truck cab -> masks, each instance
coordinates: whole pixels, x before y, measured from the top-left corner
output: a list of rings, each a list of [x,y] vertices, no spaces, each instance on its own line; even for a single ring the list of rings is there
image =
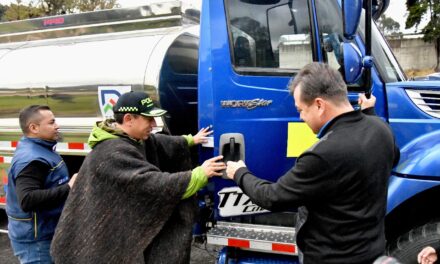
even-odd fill
[[[411,242],[406,233],[411,232],[421,224],[431,221],[434,216],[423,213],[413,204],[423,202],[425,210],[427,202],[438,197],[439,155],[438,151],[440,124],[439,120],[440,82],[409,82],[386,41],[372,20],[371,15],[378,17],[388,5],[389,1],[379,1],[372,3],[370,17],[365,10],[366,6],[352,1],[353,5],[362,7],[357,25],[352,34],[348,34],[343,13],[344,1],[294,1],[284,0],[264,1],[252,0],[226,1],[204,1],[202,6],[201,31],[199,54],[199,123],[201,127],[214,125],[213,149],[202,148],[203,158],[223,153],[226,160],[243,159],[253,174],[270,181],[275,181],[293,166],[297,157],[317,140],[311,131],[300,119],[294,107],[293,99],[287,88],[288,82],[305,65],[313,61],[327,63],[341,72],[347,81],[350,102],[356,107],[358,93],[371,92],[376,98],[376,114],[391,125],[402,154],[401,161],[390,176],[386,229],[389,245],[388,252],[405,261],[414,261],[418,250],[429,242],[418,233],[419,241]],[[230,180],[214,179],[211,187],[214,194],[214,213],[217,224],[208,234],[208,243],[227,246],[220,258],[225,262],[245,254],[242,250],[274,253],[280,255],[297,255],[294,239],[295,212],[271,213],[256,205]],[[403,249],[396,241],[405,241]],[[344,13],[349,17],[355,13]],[[374,60],[367,60],[370,54]],[[433,145],[425,145],[429,140]]]

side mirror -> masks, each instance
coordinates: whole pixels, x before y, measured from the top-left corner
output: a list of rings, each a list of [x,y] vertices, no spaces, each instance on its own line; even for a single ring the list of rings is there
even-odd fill
[[[357,28],[359,24],[362,8],[362,0],[342,0],[343,22],[344,37],[348,39],[352,39],[353,38]]]
[[[379,19],[382,14],[386,11],[390,3],[390,0],[372,0],[372,16],[375,21]],[[365,8],[365,4],[364,2],[364,6]]]
[[[352,43],[342,43],[343,63],[343,67],[345,80],[347,84],[352,84],[357,82],[361,78],[363,71],[363,60],[362,55],[359,49]]]

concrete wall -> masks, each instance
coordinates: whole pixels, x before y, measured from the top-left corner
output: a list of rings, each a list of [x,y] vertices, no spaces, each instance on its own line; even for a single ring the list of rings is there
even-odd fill
[[[402,38],[388,39],[390,45],[394,54],[401,65],[404,71],[413,70],[420,70],[433,69],[436,65],[436,52],[434,43],[424,42],[421,35],[407,35]],[[312,54],[309,42],[300,42],[282,42],[279,47],[279,54],[280,68],[292,68],[299,69],[311,62]],[[334,52],[328,52],[327,56],[331,65],[334,65],[335,68],[340,67],[335,58]]]
[[[436,67],[436,54],[435,47],[434,43],[424,42],[422,38],[418,36],[418,38],[389,39],[387,39],[397,59],[401,65],[404,70],[414,70],[432,68]]]

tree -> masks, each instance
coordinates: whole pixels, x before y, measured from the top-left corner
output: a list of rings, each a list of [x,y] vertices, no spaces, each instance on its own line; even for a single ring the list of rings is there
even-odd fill
[[[43,11],[40,8],[32,6],[32,2],[29,3],[29,5],[21,5],[22,1],[20,0],[16,0],[15,4],[11,3],[9,7],[6,10],[2,18],[2,20],[9,21],[19,20],[39,17],[43,15]]]
[[[56,15],[73,13],[90,11],[106,9],[110,9],[118,6],[117,4],[117,0],[39,0],[39,5],[40,3],[41,8],[45,10],[46,15]]]
[[[417,29],[421,22],[425,18],[429,18],[429,22],[427,24],[422,30],[423,38],[425,42],[433,42],[435,46],[436,50],[436,56],[437,60],[436,67],[436,71],[440,70],[439,63],[440,65],[440,4],[440,0],[407,0],[406,3],[407,9],[409,12],[406,22],[405,27],[407,29],[412,28],[413,26]]]
[[[8,6],[0,4],[0,21],[3,21],[3,17],[8,8]]]
[[[377,23],[380,30],[384,35],[389,36],[393,36],[400,35],[400,24],[396,21],[390,17],[388,17],[384,14],[382,14],[378,20]]]
[[[57,15],[65,14],[74,13],[75,5],[75,0],[39,0],[39,5],[44,11],[46,16],[50,16]]]
[[[5,21],[10,21],[47,16],[67,14],[113,8],[118,7],[117,0],[37,0],[36,4],[31,0],[27,6],[22,4],[22,0],[16,0],[16,3],[12,3],[8,6],[4,5],[0,5],[0,18]]]
[[[117,7],[117,0],[76,0],[78,9],[82,12],[96,10],[110,9],[116,7]]]

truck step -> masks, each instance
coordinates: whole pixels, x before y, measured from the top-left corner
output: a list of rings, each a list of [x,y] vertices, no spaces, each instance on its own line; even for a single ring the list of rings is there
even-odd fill
[[[297,255],[297,248],[295,242],[295,228],[290,228],[286,227],[259,225],[236,223],[222,222],[218,222],[207,234],[207,240],[208,244],[227,246],[256,251],[278,253],[292,255]]]

